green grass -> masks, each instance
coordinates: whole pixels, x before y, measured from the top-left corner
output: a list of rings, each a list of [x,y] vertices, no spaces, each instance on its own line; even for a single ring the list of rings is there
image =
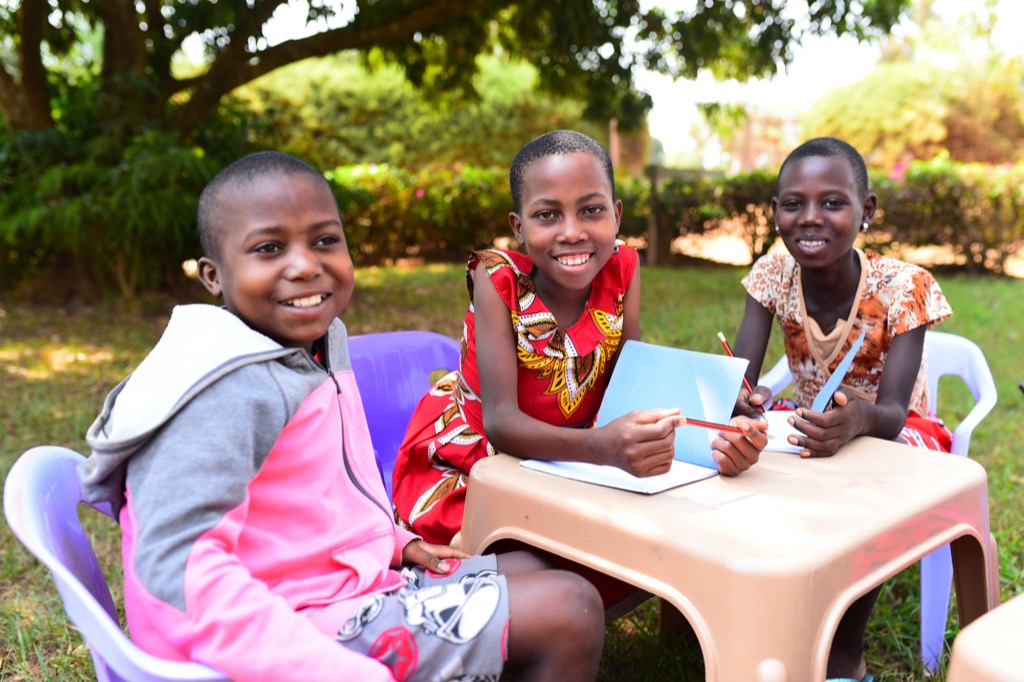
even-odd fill
[[[14,303],[0,304],[0,477],[4,477],[18,454],[37,444],[60,444],[85,453],[84,433],[98,411],[105,394],[138,363],[159,336],[171,309],[167,301],[133,302],[67,310]],[[1016,386],[1024,377],[1024,366],[1019,361],[1024,313],[1024,283],[1015,280],[938,274],[939,280],[956,313],[940,329],[973,338],[984,350],[996,380],[1001,402],[973,434],[971,453],[988,470],[992,528],[999,544],[1002,599],[1018,594],[1024,581],[1024,493],[1018,467],[1018,444],[1024,441],[1024,398]],[[0,520],[0,679],[93,680],[89,654],[65,617],[49,576],[22,548]],[[745,268],[709,267],[643,270],[642,330],[646,341],[718,353],[717,330],[733,336],[745,303],[739,282]],[[407,269],[377,268],[358,270],[354,300],[343,317],[353,334],[396,329],[428,329],[459,338],[467,300],[464,268],[454,265]],[[658,603],[653,600],[608,629],[601,675],[602,680],[703,680],[701,653],[694,637],[687,633],[672,647],[659,640]],[[924,678],[917,659],[919,604],[917,568],[913,567],[885,584],[868,631],[868,666],[878,680],[912,680]],[[117,528],[96,514],[84,515],[119,601],[121,584]],[[955,424],[971,406],[966,390],[951,383],[942,383],[940,413]],[[776,334],[765,365],[781,355],[781,343]],[[947,633],[947,645],[958,632],[954,615]],[[779,614],[780,627],[788,614]]]

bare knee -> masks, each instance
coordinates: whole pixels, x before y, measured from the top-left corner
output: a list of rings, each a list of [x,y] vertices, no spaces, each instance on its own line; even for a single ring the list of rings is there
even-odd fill
[[[560,570],[549,570],[534,574],[543,577],[543,582],[538,588],[531,591],[527,599],[517,600],[526,612],[525,617],[536,619],[542,614],[541,629],[556,637],[565,637],[571,634],[581,645],[584,641],[602,643],[604,630],[604,614],[602,598],[596,588],[584,578],[572,572]],[[514,612],[510,616],[515,620],[515,605],[511,605]]]
[[[510,589],[510,620],[509,663],[519,668],[525,679],[549,679],[567,682],[574,680],[593,680],[599,666],[604,634],[604,620],[602,600],[595,587],[583,577],[567,571],[547,570],[533,573],[507,576]]]
[[[566,606],[566,611],[569,616],[594,625],[603,633],[604,621],[604,610],[602,598],[595,586],[584,578],[574,573],[566,571],[552,571],[564,579],[565,585],[560,588],[561,596],[560,603]],[[575,615],[571,615],[574,610]]]

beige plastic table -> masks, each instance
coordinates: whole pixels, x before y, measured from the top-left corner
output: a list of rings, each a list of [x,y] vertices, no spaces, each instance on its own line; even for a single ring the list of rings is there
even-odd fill
[[[839,620],[853,601],[934,549],[951,541],[957,602],[962,624],[969,623],[999,603],[996,549],[989,531],[987,478],[978,462],[873,438],[857,438],[832,458],[803,460],[793,454],[765,452],[756,466],[734,479],[718,476],[650,496],[587,484],[522,468],[517,458],[502,455],[481,460],[472,468],[461,545],[470,552],[481,552],[501,539],[514,539],[592,567],[654,593],[677,607],[693,626],[702,648],[707,681],[805,682],[824,678],[829,646]]]
[[[1024,595],[1020,595],[1006,602],[961,630],[953,644],[952,655],[947,677],[948,682],[1015,682],[1021,680],[1024,675]]]

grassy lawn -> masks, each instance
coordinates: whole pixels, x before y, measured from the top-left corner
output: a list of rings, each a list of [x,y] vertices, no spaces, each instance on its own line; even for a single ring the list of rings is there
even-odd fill
[[[165,325],[171,304],[164,301],[144,301],[68,310],[0,302],[0,461],[0,479],[22,451],[36,444],[61,444],[85,453],[84,433],[98,411],[105,394],[142,359]],[[1024,502],[1018,470],[1018,444],[1024,441],[1024,398],[1016,386],[1024,377],[1024,366],[1018,361],[1024,315],[1024,283],[1015,280],[936,274],[956,313],[940,329],[972,338],[983,348],[995,377],[1001,401],[973,435],[971,453],[988,470],[992,528],[999,544],[1002,599],[1018,594],[1024,581],[1024,545],[1022,541]],[[65,617],[49,576],[23,549],[0,520],[0,679],[93,680],[89,655]],[[742,313],[744,296],[739,282],[745,268],[711,267],[648,269],[643,272],[642,327],[645,341],[719,353],[718,329],[733,337]],[[344,318],[352,334],[408,328],[428,329],[458,338],[467,301],[463,267],[455,265],[404,269],[365,269],[358,271],[356,295]],[[658,608],[653,601],[608,628],[601,678],[605,680],[703,680],[700,652],[694,637],[685,637],[674,647],[658,641]],[[923,672],[917,661],[919,602],[917,570],[914,566],[886,584],[868,631],[868,666],[878,680],[922,680]],[[119,601],[120,577],[117,529],[96,514],[86,514],[86,522]],[[969,394],[951,380],[941,388],[940,414],[953,425],[969,410]],[[782,344],[776,337],[765,366],[779,356]],[[954,616],[946,637],[949,644],[957,630]],[[779,614],[780,627],[789,615]]]

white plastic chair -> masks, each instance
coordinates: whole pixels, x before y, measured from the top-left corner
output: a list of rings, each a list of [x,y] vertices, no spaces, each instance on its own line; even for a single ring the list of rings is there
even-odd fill
[[[974,429],[997,403],[997,392],[993,378],[983,352],[974,342],[958,335],[930,330],[925,335],[928,363],[928,391],[932,410],[938,412],[938,391],[939,379],[944,376],[955,376],[961,378],[971,391],[975,404],[962,421],[954,428],[951,453],[968,457],[971,436]],[[944,636],[948,617],[952,571],[952,564],[949,545],[945,545],[922,558],[921,565],[921,656],[926,667],[933,672],[937,670],[944,645]],[[777,395],[791,383],[792,379],[787,357],[783,357],[757,382],[772,389],[773,395]]]
[[[44,446],[28,450],[15,462],[4,484],[3,504],[5,517],[10,528],[23,545],[49,569],[63,601],[64,609],[87,643],[94,662],[97,679],[103,682],[170,682],[174,681],[217,682],[228,680],[221,673],[197,663],[168,661],[146,653],[137,647],[120,628],[117,613],[104,575],[78,517],[78,507],[83,501],[76,466],[85,459],[79,454],[64,447]],[[109,505],[96,505],[94,509],[110,517]]]

